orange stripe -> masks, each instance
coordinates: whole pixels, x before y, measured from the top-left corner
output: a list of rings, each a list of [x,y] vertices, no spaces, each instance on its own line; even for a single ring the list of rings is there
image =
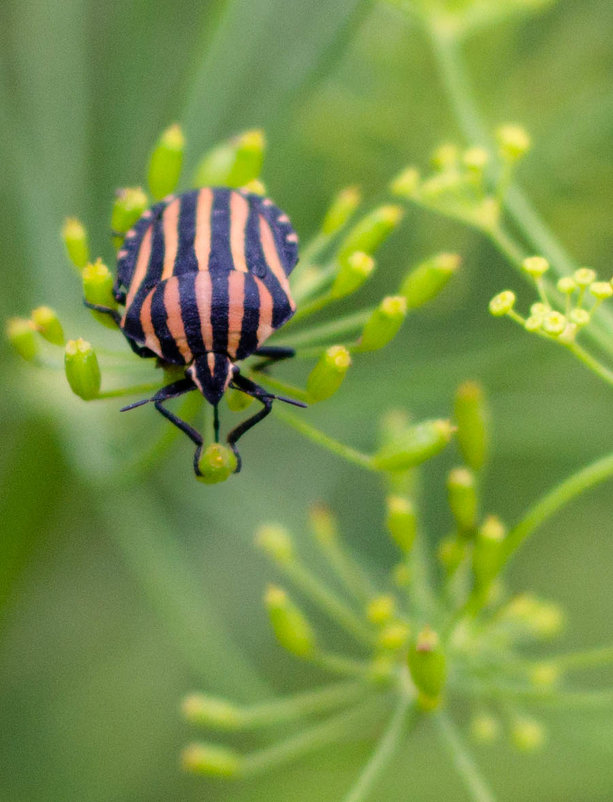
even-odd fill
[[[152,241],[152,226],[149,226],[142,240],[138,253],[137,261],[130,285],[126,301],[126,311],[127,311],[142,282],[146,275],[151,253]]]
[[[210,188],[205,188],[200,190],[197,201],[196,216],[196,234],[194,244],[194,249],[199,271],[208,271],[211,246],[211,215],[213,200],[213,194]]]
[[[170,203],[163,213],[162,219],[164,243],[164,260],[161,280],[166,280],[173,274],[178,247],[179,231],[179,227],[180,199],[176,199]]]
[[[295,305],[292,298],[288,279],[281,262],[279,258],[272,231],[267,221],[260,215],[260,237],[264,256],[269,267],[279,282],[290,303],[291,308],[294,309]]]
[[[212,284],[208,271],[201,271],[196,274],[195,279],[195,293],[201,327],[201,332],[204,345],[205,351],[213,351],[213,330],[211,320]]]
[[[245,254],[245,232],[249,210],[249,205],[246,199],[240,194],[233,192],[230,197],[230,245],[234,269],[241,272],[247,272],[247,268]]]
[[[272,322],[273,310],[273,299],[271,294],[262,281],[256,279],[259,292],[260,303],[259,306],[259,323],[257,333],[258,346],[262,344],[271,334],[273,330]]]
[[[215,366],[215,354],[210,351],[207,355],[207,363],[209,368],[209,372],[212,378],[214,378]]]
[[[228,278],[228,323],[227,352],[230,357],[234,359],[240,342],[242,324],[244,313],[245,281],[244,273],[236,271],[230,271]]]
[[[163,356],[161,346],[159,340],[154,331],[151,314],[152,298],[156,288],[153,288],[145,298],[140,311],[140,321],[145,337],[145,345],[160,356]]]
[[[187,341],[181,313],[181,307],[179,289],[179,278],[173,277],[166,282],[164,290],[164,303],[167,315],[167,327],[176,344],[178,349],[186,363],[192,362],[193,357]]]

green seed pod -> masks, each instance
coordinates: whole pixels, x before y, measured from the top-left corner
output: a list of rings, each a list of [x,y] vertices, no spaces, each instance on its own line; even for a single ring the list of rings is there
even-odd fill
[[[257,179],[253,179],[242,186],[240,189],[244,192],[255,194],[263,197],[267,195],[267,189],[265,185],[261,180]]]
[[[214,484],[224,482],[236,471],[237,463],[236,455],[230,448],[218,443],[211,443],[202,453],[198,461],[198,469],[201,473],[196,478],[204,484]]]
[[[358,187],[353,186],[342,189],[335,197],[332,202],[325,215],[321,228],[321,232],[327,236],[331,236],[337,233],[348,221],[358,207],[361,202],[361,193]]]
[[[306,386],[308,403],[313,403],[324,400],[332,396],[340,387],[351,364],[351,358],[348,350],[343,346],[338,345],[329,347],[321,356],[308,376]]]
[[[449,280],[459,268],[461,260],[459,255],[451,253],[440,253],[421,263],[414,268],[407,274],[400,286],[399,292],[406,300],[408,309],[415,309],[421,307],[439,294],[446,285]]]
[[[455,430],[449,420],[427,420],[408,428],[396,437],[395,441],[384,445],[373,457],[373,463],[377,469],[392,471],[403,471],[411,468],[438,454],[449,442]]]
[[[419,692],[418,701],[422,709],[429,710],[435,709],[439,705],[447,674],[445,655],[441,647],[438,634],[428,626],[422,630],[409,648],[408,657],[408,665],[413,681]]]
[[[354,253],[343,263],[340,266],[330,291],[331,295],[336,299],[344,297],[356,291],[364,284],[374,271],[375,267],[375,262],[373,258],[365,253],[359,251]]]
[[[466,381],[459,386],[455,395],[454,413],[457,426],[457,440],[462,455],[467,465],[474,471],[478,471],[486,464],[489,448],[489,412],[482,387],[475,381]]]
[[[242,758],[237,752],[229,748],[215,744],[203,743],[194,743],[186,747],[182,754],[182,766],[185,771],[196,774],[217,777],[235,777],[240,771]]]
[[[496,139],[498,144],[500,156],[507,162],[513,163],[519,160],[530,150],[531,144],[530,136],[524,128],[518,125],[510,124],[506,124],[498,128],[496,132]]]
[[[410,634],[410,630],[407,624],[401,621],[396,621],[388,624],[381,630],[377,638],[376,644],[377,648],[386,651],[397,651],[406,647]]]
[[[249,407],[253,401],[253,397],[235,388],[228,388],[225,394],[226,403],[229,409],[235,412],[240,412]]]
[[[268,557],[281,566],[290,564],[294,559],[294,550],[292,540],[288,530],[283,526],[276,524],[264,524],[256,531],[255,540],[255,544],[266,553]]]
[[[498,573],[502,565],[503,553],[503,542],[506,535],[506,528],[497,516],[488,516],[477,531],[474,543],[472,562],[475,590],[485,592]]]
[[[191,723],[226,730],[239,730],[245,725],[245,716],[242,710],[227,700],[199,693],[189,694],[183,701],[181,707],[184,718]]]
[[[470,534],[477,527],[479,504],[476,476],[468,467],[456,467],[449,472],[447,480],[448,502],[459,532],[464,535]]]
[[[197,167],[194,179],[194,185],[198,187],[205,186],[224,186],[234,188],[239,188],[258,178],[262,168],[265,146],[265,137],[263,131],[254,129],[244,132],[239,135],[217,145],[205,154]]]
[[[489,305],[489,311],[494,316],[503,316],[508,314],[513,309],[516,298],[515,294],[511,291],[504,291],[491,298]]]
[[[416,194],[419,188],[420,180],[420,174],[417,168],[410,166],[405,169],[391,181],[389,187],[391,194],[397,196],[409,199],[413,198]]]
[[[370,255],[388,238],[398,225],[403,215],[403,209],[398,206],[390,205],[378,207],[360,219],[349,231],[339,247],[337,254],[337,261],[342,265],[355,251],[360,251]]]
[[[65,349],[65,371],[68,382],[73,392],[84,400],[91,400],[96,398],[99,394],[101,382],[101,374],[96,354],[90,343],[80,338],[76,340],[68,340]]]
[[[403,323],[407,313],[407,301],[401,294],[396,296],[388,296],[383,299],[377,308],[375,308],[366,323],[359,339],[359,351],[370,351],[377,350],[385,346],[395,337]]]
[[[309,522],[314,536],[317,542],[323,545],[338,542],[338,526],[336,518],[333,514],[329,507],[323,504],[316,504],[311,506],[309,513]]]
[[[82,270],[83,292],[85,300],[89,303],[116,309],[117,305],[112,292],[114,283],[114,279],[108,268],[99,258],[94,264],[90,263]],[[109,328],[116,328],[116,322],[107,314],[91,310],[94,318]]]
[[[366,617],[372,623],[379,626],[389,623],[396,611],[396,603],[394,597],[390,595],[380,595],[370,600],[366,608]]]
[[[6,328],[6,337],[18,354],[26,361],[31,361],[35,359],[38,353],[38,345],[36,340],[34,324],[31,320],[20,318],[11,318],[7,321]]]
[[[148,196],[140,187],[135,187],[131,188],[121,188],[116,191],[111,214],[111,229],[113,233],[113,243],[116,249],[120,248],[124,238],[123,235],[128,232],[141,216],[145,210],[149,207],[150,203]]]
[[[409,553],[413,547],[417,532],[417,518],[415,509],[413,503],[405,497],[401,496],[390,496],[387,500],[387,507],[386,526],[392,538],[398,547],[405,553]]]
[[[284,590],[279,587],[271,585],[266,591],[265,602],[273,630],[279,644],[288,651],[296,656],[305,658],[312,656],[316,647],[315,635],[308,621],[303,613],[292,601]]]
[[[62,229],[62,236],[67,252],[69,258],[73,265],[79,269],[83,268],[89,262],[89,249],[87,233],[85,228],[81,222],[76,218],[67,218]]]
[[[467,541],[456,534],[452,534],[442,539],[437,550],[437,556],[439,561],[445,570],[447,576],[453,575],[466,555],[467,547]]]
[[[63,345],[65,341],[63,329],[56,312],[48,306],[41,306],[33,310],[31,314],[32,321],[36,329],[41,335],[45,339],[49,342],[56,345]]]
[[[546,738],[546,731],[542,724],[534,719],[524,715],[518,715],[514,719],[511,725],[510,734],[512,742],[517,749],[524,752],[529,752],[538,750],[544,745]]]
[[[162,133],[153,150],[150,158],[148,170],[148,184],[150,192],[154,200],[160,200],[175,190],[179,180],[182,164],[185,144],[185,140],[181,127],[177,124],[173,124]]]

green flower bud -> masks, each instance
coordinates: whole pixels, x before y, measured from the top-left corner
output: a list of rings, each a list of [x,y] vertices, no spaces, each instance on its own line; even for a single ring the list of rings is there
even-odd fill
[[[218,443],[212,443],[201,453],[198,463],[198,469],[201,473],[197,477],[198,481],[207,484],[214,484],[224,482],[236,471],[237,465],[237,460],[236,456],[232,450],[226,446]]]
[[[148,207],[150,203],[147,194],[139,187],[132,188],[121,188],[116,191],[111,214],[111,229],[114,233],[113,238],[113,244],[118,250],[123,242],[123,235],[128,232],[141,216]]]
[[[613,286],[608,282],[594,282],[589,286],[589,290],[592,295],[599,300],[605,300],[609,298],[613,295]]]
[[[394,676],[396,672],[396,661],[394,655],[383,653],[376,656],[372,661],[369,668],[367,676],[372,681],[377,684],[387,684]]]
[[[563,628],[565,620],[564,612],[560,606],[552,602],[542,600],[530,593],[523,593],[513,598],[501,612],[501,619],[521,627],[535,637],[549,639],[559,634]]]
[[[483,172],[490,159],[490,155],[486,149],[482,147],[475,146],[468,149],[462,154],[462,161],[465,167],[474,172]]]
[[[530,682],[537,687],[542,688],[550,688],[556,685],[560,678],[561,672],[558,666],[553,663],[544,662],[540,662],[535,664],[530,668],[529,675]]]
[[[349,231],[339,247],[337,254],[337,260],[342,265],[355,251],[360,251],[370,255],[386,240],[398,225],[403,215],[403,209],[398,206],[390,205],[378,207],[360,219]]]
[[[408,553],[411,551],[417,534],[417,521],[416,512],[414,506],[410,500],[402,496],[390,496],[387,500],[387,507],[386,526],[392,538],[396,544],[403,552]]]
[[[547,313],[543,318],[542,328],[547,333],[553,336],[558,336],[564,331],[567,325],[567,319],[563,314],[554,310]]]
[[[276,524],[264,524],[256,531],[255,540],[256,546],[263,550],[274,562],[281,566],[290,564],[294,559],[295,554],[291,537],[288,530],[283,526]]]
[[[323,504],[316,504],[311,506],[309,513],[309,522],[315,538],[318,543],[325,545],[332,543],[336,543],[338,539],[338,527],[336,519],[329,507]]]
[[[101,374],[96,354],[90,343],[80,338],[76,340],[68,340],[65,349],[65,371],[68,382],[73,392],[84,400],[91,400],[96,398],[99,394],[101,382]]]
[[[596,280],[597,276],[596,272],[592,269],[587,267],[582,267],[575,271],[573,275],[576,284],[581,288],[586,288]]]
[[[491,744],[499,738],[501,727],[499,719],[489,712],[483,711],[474,715],[471,720],[470,727],[470,732],[471,736],[477,743],[486,744]]]
[[[474,581],[476,590],[483,592],[487,591],[491,582],[497,575],[502,565],[503,553],[503,542],[506,535],[506,528],[497,516],[488,516],[478,530],[474,542],[472,562]]]
[[[414,309],[422,306],[438,295],[446,285],[449,280],[459,268],[461,260],[459,255],[451,253],[440,253],[421,263],[407,274],[400,286],[399,293],[406,298],[408,309]]]
[[[457,167],[459,162],[460,154],[458,146],[452,143],[444,143],[435,149],[430,159],[430,163],[434,169],[442,171],[451,170]]]
[[[449,442],[455,430],[450,421],[446,420],[426,420],[407,429],[396,437],[395,441],[385,444],[373,457],[373,464],[377,469],[392,471],[403,471],[411,468],[438,454]]]
[[[374,598],[368,603],[366,610],[366,616],[369,621],[376,625],[383,625],[388,623],[396,613],[396,603],[394,597],[390,595],[382,595]]]
[[[434,710],[440,702],[441,695],[446,679],[446,661],[444,653],[441,647],[438,634],[429,627],[425,627],[419,634],[409,649],[408,656],[408,666],[413,681],[419,692],[418,701],[423,710]]]
[[[512,723],[510,733],[512,742],[517,749],[524,752],[535,751],[539,749],[544,745],[546,738],[546,733],[542,724],[534,719],[524,715],[516,716]]]
[[[265,146],[265,137],[262,130],[250,130],[217,145],[205,154],[197,167],[194,179],[195,186],[224,186],[236,188],[242,187],[251,181],[258,178],[262,168]]]
[[[399,588],[406,588],[410,585],[411,579],[411,570],[405,561],[395,565],[392,571],[392,579],[395,585]]]
[[[532,315],[528,317],[524,323],[525,330],[531,333],[538,331],[542,328],[543,321],[543,317],[540,315]]]
[[[562,333],[558,337],[559,342],[565,345],[569,345],[575,340],[578,329],[577,325],[573,323],[569,323],[566,327]]]
[[[532,316],[543,317],[551,311],[551,308],[547,305],[541,302],[537,302],[532,304],[530,308],[530,312]]]
[[[529,150],[531,146],[531,141],[529,135],[523,127],[511,124],[506,124],[498,128],[496,132],[496,138],[498,143],[500,156],[505,160],[512,163],[517,161],[523,157]]]
[[[94,264],[90,263],[82,270],[83,290],[84,298],[89,303],[116,309],[117,305],[112,292],[114,283],[114,279],[108,268],[99,258]],[[116,324],[108,314],[91,310],[95,318],[104,325],[110,328],[116,328]]]
[[[48,306],[41,306],[33,310],[31,314],[31,318],[35,328],[41,335],[45,339],[49,342],[56,345],[63,345],[65,341],[63,329],[56,312]]]
[[[373,272],[375,268],[375,262],[373,258],[367,254],[359,251],[354,253],[345,261],[340,266],[330,291],[332,296],[336,299],[344,297],[356,291],[363,285]]]
[[[351,358],[348,350],[343,346],[330,346],[321,356],[308,376],[306,386],[308,403],[313,403],[324,400],[332,396],[340,387],[351,364]]]
[[[239,773],[241,766],[241,756],[235,751],[229,748],[215,744],[203,743],[194,743],[185,748],[182,754],[182,768],[191,773],[217,777],[234,777]]]
[[[360,351],[371,351],[380,349],[389,343],[397,334],[407,314],[407,302],[403,295],[386,296],[373,311],[363,328],[358,347]]]
[[[229,701],[199,693],[187,695],[182,703],[182,712],[185,719],[192,724],[207,726],[225,730],[239,730],[245,725],[245,716],[242,710]]]
[[[267,195],[267,190],[265,184],[261,180],[257,179],[253,179],[242,186],[240,189],[244,192],[255,194],[263,197]]]
[[[413,198],[416,194],[419,188],[420,180],[420,174],[417,168],[410,166],[397,175],[390,183],[389,187],[391,194],[397,196],[409,199]]]
[[[237,389],[232,388],[228,388],[225,394],[226,403],[229,409],[235,412],[240,412],[250,406],[254,399],[245,393]]]
[[[36,341],[34,324],[31,320],[20,318],[12,318],[7,321],[6,328],[6,335],[8,340],[16,351],[24,360],[29,361],[34,360],[38,352],[38,345]]]
[[[451,470],[447,480],[448,502],[459,532],[463,534],[471,533],[477,525],[479,504],[476,476],[468,467],[458,467]]]
[[[379,649],[386,651],[397,651],[404,648],[408,641],[410,634],[410,630],[407,624],[401,621],[397,621],[388,624],[381,630],[377,638],[376,644]]]
[[[472,469],[476,471],[480,470],[486,462],[489,448],[489,412],[482,388],[478,383],[471,381],[466,381],[459,386],[456,392],[454,410],[457,427],[457,438],[460,451],[467,465]]]
[[[440,543],[437,550],[437,556],[447,575],[450,576],[456,571],[466,554],[466,541],[455,534],[443,538]]]
[[[153,150],[150,158],[148,170],[148,184],[150,192],[154,200],[160,200],[174,191],[178,183],[182,165],[185,144],[185,140],[181,127],[177,124],[173,124],[162,133]]]
[[[584,326],[590,321],[590,313],[583,309],[574,309],[570,312],[569,316],[572,323],[579,327]]]
[[[315,636],[310,624],[302,612],[291,600],[285,591],[279,587],[270,585],[266,591],[265,602],[273,630],[279,644],[289,652],[299,657],[310,657],[314,653],[316,646]]]
[[[353,186],[342,189],[335,197],[325,215],[321,228],[322,233],[327,236],[331,236],[337,233],[348,221],[358,207],[361,202],[361,193],[358,187]]]
[[[516,299],[515,293],[511,291],[503,291],[492,298],[489,304],[489,311],[494,316],[501,316],[506,315],[513,309]]]
[[[569,295],[573,293],[577,289],[577,285],[573,278],[566,276],[568,277],[563,277],[558,280],[556,286],[559,292]]]
[[[522,269],[530,276],[534,279],[538,279],[548,271],[550,266],[548,260],[541,256],[532,256],[523,260],[522,265]]]
[[[87,233],[85,228],[81,222],[76,218],[67,218],[62,229],[62,237],[70,260],[74,266],[80,269],[84,267],[89,261],[89,249]]]

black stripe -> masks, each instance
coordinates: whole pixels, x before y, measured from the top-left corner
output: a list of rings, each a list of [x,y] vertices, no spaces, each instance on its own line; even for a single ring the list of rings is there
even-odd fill
[[[201,321],[199,316],[195,290],[195,282],[198,272],[183,275],[179,280],[179,293],[182,318],[188,345],[193,356],[196,357],[205,353],[205,348],[202,336],[201,325]]]
[[[167,361],[176,364],[184,364],[185,362],[167,326],[167,320],[168,316],[164,300],[165,282],[161,282],[156,288],[153,294],[151,308],[151,316],[155,333],[159,340],[163,357]]]
[[[227,353],[229,305],[229,284],[228,279],[231,272],[227,271],[218,270],[214,272],[212,270],[210,274],[212,285],[212,312],[211,317],[213,333],[213,351],[220,353]]]
[[[251,274],[245,274],[244,297],[244,311],[241,329],[241,334],[239,344],[236,355],[237,360],[244,359],[255,351],[258,346],[257,335],[260,316],[260,300],[259,291],[255,280]]]
[[[279,217],[284,214],[277,206],[271,203],[266,203],[266,199],[256,195],[251,194],[247,196],[251,205],[256,207],[261,215],[266,219],[270,226],[278,255],[285,273],[289,276],[298,261],[298,247],[297,242],[287,241],[289,235],[296,234],[290,222],[279,222]]]
[[[195,253],[194,248],[196,221],[196,210],[198,190],[182,194],[178,224],[178,245],[173,275],[182,275],[198,271],[198,264]]]
[[[216,187],[213,191],[213,200],[211,218],[211,242],[209,268],[211,274],[228,271],[234,268],[230,245],[230,202],[231,190]]]

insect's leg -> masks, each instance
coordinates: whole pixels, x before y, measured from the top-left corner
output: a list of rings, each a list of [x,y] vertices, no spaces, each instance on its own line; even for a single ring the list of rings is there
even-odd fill
[[[201,475],[198,464],[203,443],[203,438],[196,429],[163,406],[164,402],[196,389],[196,387],[192,380],[186,377],[175,382],[161,389],[151,398],[139,401],[122,408],[121,411],[126,411],[151,402],[153,403],[157,411],[161,414],[189,437],[189,439],[197,446],[194,458],[194,470],[197,475]]]
[[[231,385],[256,399],[263,404],[263,409],[230,431],[227,437],[227,441],[235,455],[237,462],[236,473],[241,471],[242,461],[236,445],[237,440],[247,431],[261,421],[271,412],[273,400],[275,396],[269,394],[261,387],[250,380],[236,373],[232,381]]]
[[[260,371],[266,368],[275,362],[290,358],[295,356],[295,349],[281,346],[265,346],[258,349],[254,352],[255,355],[265,357],[263,361],[259,362],[254,365],[254,370]]]
[[[120,324],[121,316],[117,310],[112,308],[101,305],[93,304],[85,300],[84,301],[84,305],[90,309],[110,316],[119,327]]]
[[[213,408],[214,410],[214,435],[215,443],[219,443],[219,430],[220,426],[219,419],[219,413],[218,404],[215,404]]]
[[[126,338],[130,346],[134,353],[140,357],[145,358],[150,358],[157,357],[158,355],[145,346],[140,345],[130,338]]]

